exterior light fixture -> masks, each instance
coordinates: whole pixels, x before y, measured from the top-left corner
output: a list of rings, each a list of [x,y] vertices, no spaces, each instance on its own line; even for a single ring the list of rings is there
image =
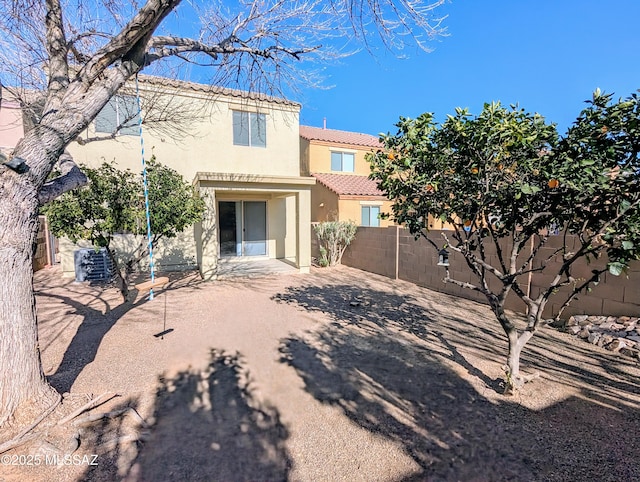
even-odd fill
[[[443,247],[442,249],[438,251],[438,256],[439,256],[437,265],[439,266],[443,266],[448,267],[449,265],[449,252]]]

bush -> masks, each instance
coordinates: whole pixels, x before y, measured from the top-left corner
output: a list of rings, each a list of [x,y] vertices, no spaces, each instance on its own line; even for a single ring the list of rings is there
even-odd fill
[[[357,229],[357,225],[352,221],[347,222],[337,221],[324,222],[314,225],[314,230],[318,239],[320,255],[317,263],[322,267],[330,267],[341,263],[342,256],[346,248],[354,240]]]

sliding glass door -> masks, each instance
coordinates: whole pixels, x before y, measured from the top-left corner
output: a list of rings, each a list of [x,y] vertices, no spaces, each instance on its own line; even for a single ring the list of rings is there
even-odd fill
[[[220,201],[218,205],[219,211],[219,228],[220,256],[266,256],[267,250],[266,201]]]

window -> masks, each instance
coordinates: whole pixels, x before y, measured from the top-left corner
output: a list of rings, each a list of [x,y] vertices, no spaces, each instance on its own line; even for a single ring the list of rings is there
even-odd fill
[[[116,133],[122,135],[138,135],[140,118],[137,100],[134,96],[114,96],[98,114],[95,119],[95,132],[112,134]]]
[[[354,172],[354,161],[355,155],[352,153],[341,152],[331,151],[331,171],[350,172]]]
[[[380,214],[380,206],[361,206],[361,210],[362,216],[361,225],[363,226],[380,227],[379,213]]]
[[[257,147],[266,147],[266,115],[259,113],[253,113],[238,111],[233,111],[233,141],[234,145]]]

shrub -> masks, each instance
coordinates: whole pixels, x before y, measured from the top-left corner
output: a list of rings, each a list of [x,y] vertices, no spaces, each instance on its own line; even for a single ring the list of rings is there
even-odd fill
[[[330,267],[341,263],[342,256],[346,248],[354,240],[357,229],[357,225],[352,221],[347,222],[341,221],[332,221],[328,222],[322,222],[314,225],[314,230],[318,239],[319,245],[320,256],[318,260],[318,264],[323,267]]]

